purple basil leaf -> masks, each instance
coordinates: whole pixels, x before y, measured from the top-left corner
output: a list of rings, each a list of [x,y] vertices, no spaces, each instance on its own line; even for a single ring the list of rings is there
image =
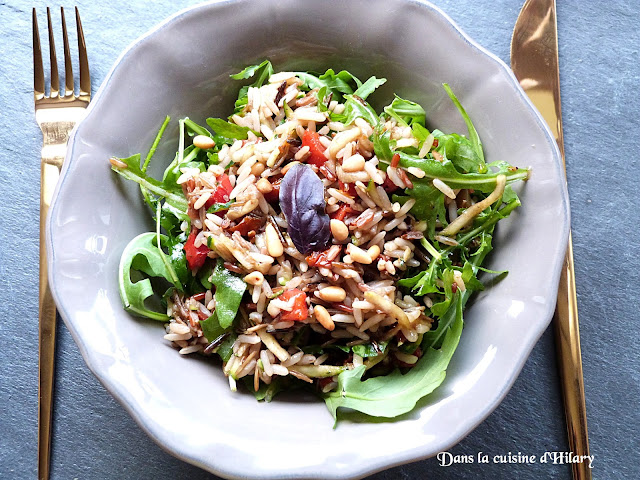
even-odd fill
[[[324,187],[322,181],[308,165],[298,164],[293,166],[288,170],[281,183],[279,197],[280,205],[288,224],[288,233],[292,241],[299,252],[306,255],[313,251],[320,251],[326,249],[331,242],[330,219],[325,212]]]

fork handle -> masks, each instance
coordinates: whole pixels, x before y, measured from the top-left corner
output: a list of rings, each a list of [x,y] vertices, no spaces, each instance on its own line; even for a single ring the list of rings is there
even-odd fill
[[[60,173],[57,165],[49,163],[43,160],[41,164],[40,236],[39,251],[39,266],[40,270],[39,283],[39,391],[38,414],[38,480],[47,480],[49,477],[53,396],[54,378],[56,322],[56,307],[50,289],[48,281],[48,271],[45,236],[46,220],[54,189]]]

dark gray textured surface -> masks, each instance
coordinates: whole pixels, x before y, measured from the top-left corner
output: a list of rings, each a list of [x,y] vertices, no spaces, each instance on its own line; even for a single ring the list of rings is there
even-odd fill
[[[581,2],[576,0],[558,3],[562,98],[585,378],[594,479],[640,479],[639,447],[640,357],[638,326],[639,215],[636,206],[639,158],[640,70],[639,1]],[[0,479],[36,478],[38,214],[40,133],[33,119],[31,53],[31,4],[16,0],[0,3],[0,189],[0,319]],[[53,479],[215,478],[205,472],[178,460],[156,447],[90,373],[64,325],[59,324],[52,471]],[[552,331],[545,332],[508,395],[494,413],[450,452],[461,455],[539,454],[567,450]],[[183,0],[150,5],[141,0],[113,0],[108,6],[84,0],[78,1],[88,44],[94,92],[123,48],[168,15],[195,2]],[[439,0],[435,2],[474,39],[507,62],[512,29],[520,7],[520,0],[472,1]],[[377,480],[432,478],[454,479],[571,478],[567,466],[536,464],[530,465],[456,465],[445,468],[432,459],[373,475]],[[36,5],[42,13],[45,5],[39,0]]]

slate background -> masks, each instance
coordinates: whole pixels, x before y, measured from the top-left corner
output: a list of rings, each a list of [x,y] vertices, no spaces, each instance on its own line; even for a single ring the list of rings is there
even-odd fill
[[[640,147],[638,128],[640,75],[638,22],[640,3],[635,0],[605,2],[566,0],[558,4],[562,96],[586,392],[594,479],[640,479],[639,446],[640,364],[638,340],[638,271],[640,267],[638,239],[637,181]],[[38,219],[40,133],[33,118],[31,51],[31,6],[27,1],[11,0],[0,2],[0,450],[0,479],[36,478]],[[213,479],[212,475],[176,459],[155,445],[103,388],[87,368],[65,326],[59,322],[52,469],[53,479]],[[528,455],[567,450],[552,330],[547,330],[536,346],[518,379],[500,406],[450,453],[475,456],[480,451],[493,455],[521,452]],[[88,45],[94,93],[121,51],[137,37],[170,14],[196,2],[185,0],[149,4],[141,0],[98,2],[78,0]],[[508,63],[511,32],[522,2],[518,0],[472,1],[438,0],[434,1],[473,38]],[[570,478],[569,467],[549,464],[519,465],[470,464],[441,467],[435,458],[372,475],[375,480],[438,478],[447,479],[512,479]],[[36,1],[43,30],[45,3]],[[68,20],[72,20],[72,4],[68,4]]]

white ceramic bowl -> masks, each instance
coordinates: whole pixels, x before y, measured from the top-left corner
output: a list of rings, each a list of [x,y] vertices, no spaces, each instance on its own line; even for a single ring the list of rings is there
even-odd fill
[[[440,10],[426,3],[407,0],[244,1],[208,3],[180,12],[138,40],[121,55],[90,106],[86,118],[75,130],[49,219],[48,238],[51,286],[60,311],[92,371],[157,443],[178,457],[224,477],[261,478],[353,478],[436,454],[458,442],[495,408],[511,386],[537,339],[548,325],[554,307],[560,267],[568,234],[568,200],[556,145],[506,65],[465,36]],[[520,166],[533,166],[533,178],[519,189],[523,206],[499,226],[488,268],[510,270],[506,279],[476,296],[465,315],[465,330],[442,387],[399,420],[377,423],[343,422],[335,429],[323,402],[292,397],[268,404],[256,402],[251,394],[231,393],[219,368],[206,361],[182,357],[162,339],[163,330],[160,324],[131,317],[121,308],[116,273],[122,248],[138,233],[152,229],[136,185],[123,183],[109,168],[108,157],[146,152],[165,114],[177,119],[186,115],[199,122],[208,116],[226,116],[231,110],[237,85],[228,75],[263,58],[270,58],[278,69],[348,69],[360,77],[383,76],[389,81],[374,97],[387,102],[392,92],[423,104],[432,128],[465,133],[465,125],[440,85],[449,82],[474,121],[490,161],[503,158]],[[177,132],[175,125],[154,161],[162,163],[173,157]]]

